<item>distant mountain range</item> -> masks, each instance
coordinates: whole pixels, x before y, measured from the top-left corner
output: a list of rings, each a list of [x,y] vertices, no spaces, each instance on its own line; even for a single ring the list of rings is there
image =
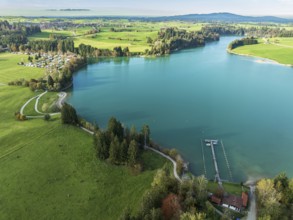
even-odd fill
[[[223,12],[223,13],[198,14],[189,14],[185,15],[167,16],[152,17],[132,16],[94,16],[92,15],[88,16],[84,15],[76,16],[67,16],[69,15],[63,16],[41,16],[44,17],[62,17],[77,18],[81,18],[85,19],[87,18],[91,19],[93,18],[116,19],[128,19],[132,20],[153,21],[179,21],[202,22],[238,22],[236,23],[243,22],[255,22],[259,23],[263,22],[278,23],[293,23],[293,18],[283,18],[272,16],[246,16]],[[90,9],[50,9],[46,11],[71,11],[75,12],[78,11],[90,11]],[[30,17],[39,17],[37,16],[27,16]]]
[[[191,14],[185,15],[171,16],[159,17],[145,18],[145,20],[164,21],[180,20],[181,21],[192,21],[213,22],[218,22],[216,21],[223,22],[265,22],[284,23],[288,23],[292,22],[293,24],[293,19],[288,19],[272,16],[245,16],[229,13],[212,13],[210,14]]]

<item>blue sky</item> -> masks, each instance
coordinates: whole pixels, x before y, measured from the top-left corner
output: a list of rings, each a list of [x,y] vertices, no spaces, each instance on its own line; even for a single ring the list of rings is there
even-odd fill
[[[85,8],[93,10],[88,14],[103,15],[148,15],[152,16],[163,15],[173,15],[195,13],[227,12],[230,12],[245,15],[268,15],[293,16],[293,0],[102,0],[28,0],[0,0],[0,15],[29,15],[33,13],[46,15],[50,14],[44,10],[48,9],[73,8]]]

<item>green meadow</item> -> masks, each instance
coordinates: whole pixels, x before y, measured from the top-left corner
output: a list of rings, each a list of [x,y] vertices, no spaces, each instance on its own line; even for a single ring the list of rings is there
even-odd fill
[[[23,62],[27,62],[28,55],[19,55],[8,53],[0,53],[0,83],[7,83],[14,80],[17,80],[22,78],[27,79],[36,78],[36,79],[43,76],[44,70],[45,69],[37,68],[31,68],[19,65],[16,63]]]
[[[188,31],[197,31],[201,29],[203,25],[202,23],[174,22],[176,21],[168,22],[130,22],[127,20],[110,20],[104,21],[100,19],[88,20],[84,20],[75,20],[75,23],[79,24],[83,24],[86,22],[103,22],[103,26],[100,27],[100,32],[95,34],[87,34],[92,28],[88,26],[76,28],[69,28],[65,30],[58,30],[48,29],[42,30],[42,33],[38,33],[34,35],[29,37],[29,40],[48,40],[50,35],[53,34],[66,37],[73,38],[76,46],[83,44],[91,45],[91,46],[103,49],[109,49],[111,50],[115,47],[120,46],[123,48],[128,46],[131,52],[143,52],[147,49],[150,49],[150,46],[147,42],[147,38],[149,37],[154,40],[157,36],[158,31],[162,28],[173,27],[177,27],[180,29],[184,29]],[[115,29],[115,32],[111,31],[111,27]]]
[[[144,170],[141,174],[135,174],[128,168],[121,166],[113,166],[96,158],[92,143],[92,136],[78,128],[73,126],[62,125],[59,116],[53,117],[50,122],[39,119],[28,120],[21,122],[16,120],[14,115],[28,99],[37,94],[24,87],[10,86],[0,86],[0,104],[1,108],[0,121],[0,205],[0,219],[97,219],[117,219],[125,208],[129,206],[134,214],[138,209],[142,196],[146,190],[150,188],[156,170],[165,164],[166,160],[150,152],[143,152]],[[22,78],[39,77],[43,76],[42,69],[26,67],[20,67],[14,64],[22,57],[16,55],[6,54],[1,54],[0,77],[0,82],[7,82],[14,79]],[[40,100],[40,104],[52,101],[57,94],[52,93]],[[33,111],[33,103],[24,111]]]
[[[259,43],[260,44],[252,45],[247,45],[245,46],[239,47],[233,50],[234,53],[239,54],[253,56],[265,58],[270,59],[282,64],[293,65],[293,38],[279,38],[277,39],[270,39],[271,43],[267,44],[264,43],[260,38]]]

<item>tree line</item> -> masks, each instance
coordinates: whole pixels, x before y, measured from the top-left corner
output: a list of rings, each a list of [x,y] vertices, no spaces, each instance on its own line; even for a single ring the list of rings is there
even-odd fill
[[[235,49],[236,48],[241,46],[248,45],[258,44],[258,43],[257,39],[256,39],[252,37],[248,38],[243,38],[239,40],[238,39],[233,41],[228,45],[228,49],[231,50]]]
[[[29,41],[27,37],[33,34],[41,32],[40,26],[36,25],[26,25],[19,23],[15,23],[11,24],[7,21],[6,20],[4,21],[0,21],[0,47],[4,48],[8,48],[14,50],[18,50],[18,48],[21,44],[25,44]]]
[[[210,25],[206,25],[201,28],[202,32],[206,33],[210,33],[210,32],[219,34],[220,35],[232,35],[243,36],[245,34],[246,30],[245,28],[226,24],[225,25],[217,24],[212,24]]]
[[[293,178],[289,179],[285,173],[281,173],[272,179],[262,179],[257,183],[256,190],[257,197],[258,215],[259,219],[265,220],[276,219],[291,219],[293,211]]]
[[[151,49],[144,52],[148,55],[160,55],[169,54],[174,51],[182,49],[191,48],[202,46],[204,46],[206,42],[219,40],[219,34],[212,32],[204,32],[200,31],[192,32],[187,32],[186,30],[182,30],[177,28],[165,28],[167,29],[162,29],[158,32],[158,36],[157,39],[153,40]]]
[[[135,168],[140,171],[143,165],[141,162],[140,157],[145,143],[149,143],[150,131],[149,127],[146,125],[143,126],[141,131],[137,132],[134,126],[129,130],[128,128],[124,128],[120,121],[112,117],[109,120],[107,128],[105,131],[99,130],[95,133],[94,138],[94,147],[96,152],[97,158],[102,160],[106,160],[113,164],[120,165],[127,165]]]

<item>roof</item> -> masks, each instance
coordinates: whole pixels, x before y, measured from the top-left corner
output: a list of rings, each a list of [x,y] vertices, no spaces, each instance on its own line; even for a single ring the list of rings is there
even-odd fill
[[[221,203],[221,199],[213,195],[211,197],[211,201],[214,203],[219,205]]]
[[[242,198],[234,195],[230,195],[223,198],[223,203],[228,205],[233,206],[239,209],[243,208],[242,207]]]
[[[243,207],[247,207],[248,201],[248,194],[246,192],[242,192],[242,203]]]

